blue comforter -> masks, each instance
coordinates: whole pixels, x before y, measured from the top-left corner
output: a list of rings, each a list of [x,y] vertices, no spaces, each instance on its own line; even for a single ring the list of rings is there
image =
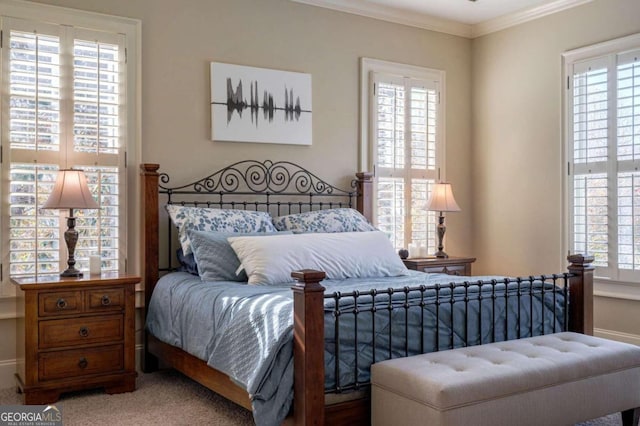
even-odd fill
[[[251,397],[256,425],[276,425],[281,423],[289,411],[293,396],[293,363],[292,334],[293,324],[291,283],[275,286],[251,286],[236,282],[202,282],[199,277],[179,272],[165,275],[157,285],[151,299],[147,321],[147,329],[161,341],[179,347],[226,374],[247,391]],[[349,315],[355,299],[347,297],[339,300],[339,307],[346,312],[340,319],[337,337],[333,309],[336,302],[332,299],[325,299],[325,360],[326,388],[333,389],[368,381],[369,367],[374,357],[371,345],[361,342],[388,341],[389,327],[397,322],[418,325],[424,320],[423,335],[395,336],[391,344],[375,350],[376,361],[389,358],[389,351],[395,357],[447,348],[453,339],[454,347],[491,341],[493,330],[501,328],[499,340],[532,334],[540,334],[540,330],[530,330],[526,322],[508,325],[503,320],[493,328],[494,319],[516,314],[515,309],[524,311],[521,318],[545,315],[546,333],[554,327],[562,328],[562,295],[552,297],[550,292],[534,298],[538,308],[530,309],[530,300],[517,304],[519,289],[511,284],[507,292],[515,296],[487,303],[491,298],[488,292],[477,316],[478,301],[461,287],[456,287],[451,297],[451,289],[445,288],[440,296],[442,300],[455,299],[453,311],[475,310],[477,315],[450,315],[452,305],[445,303],[438,307],[442,319],[436,327],[434,305],[425,308],[426,316],[418,313],[422,309],[399,310],[390,316],[382,311],[368,314],[375,316],[375,329],[371,329],[371,316],[367,319],[365,314]],[[366,291],[373,288],[383,289],[466,281],[470,278],[410,271],[410,275],[400,277],[334,280],[323,280],[327,295],[334,292]],[[395,293],[390,301],[395,305],[405,303],[403,294]],[[370,297],[360,297],[356,300],[359,306],[371,305]],[[358,345],[353,344],[354,324],[358,321]],[[375,302],[388,306],[389,300],[382,297]],[[427,291],[424,298],[435,298],[435,293]],[[339,350],[339,363],[336,369],[336,350]],[[474,277],[474,281],[497,277]],[[464,297],[471,301],[465,305]]]

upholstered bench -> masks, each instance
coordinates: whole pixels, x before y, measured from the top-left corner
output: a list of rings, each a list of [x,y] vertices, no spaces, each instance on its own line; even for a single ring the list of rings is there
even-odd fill
[[[372,425],[398,425],[496,426],[501,425],[568,425],[616,412],[623,412],[623,425],[637,425],[640,412],[640,347],[575,333],[561,333],[450,350],[385,361],[372,365]]]

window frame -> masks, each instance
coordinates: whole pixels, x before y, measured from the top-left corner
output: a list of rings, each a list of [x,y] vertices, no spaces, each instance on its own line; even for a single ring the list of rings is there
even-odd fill
[[[374,152],[375,144],[373,137],[374,132],[376,107],[373,82],[377,75],[385,75],[394,76],[400,79],[412,79],[430,82],[436,82],[438,95],[436,122],[436,149],[435,182],[444,181],[446,174],[445,168],[446,146],[445,118],[446,106],[446,71],[362,57],[360,63],[360,133],[359,156],[359,169],[374,172],[374,185],[377,185],[377,175],[374,163],[375,156]],[[375,192],[372,206],[374,226],[377,215]],[[410,214],[410,209],[406,209],[405,216]],[[405,241],[405,245],[409,245],[409,241]]]
[[[126,74],[125,99],[127,110],[122,119],[126,121],[124,155],[124,176],[127,182],[122,182],[127,193],[124,201],[126,208],[122,223],[126,230],[126,235],[137,235],[140,227],[139,207],[140,203],[139,175],[137,165],[141,156],[141,20],[95,13],[63,7],[9,0],[0,0],[0,29],[5,30],[5,18],[20,19],[40,24],[50,24],[107,33],[124,37]],[[10,285],[8,239],[4,237],[9,229],[9,203],[1,203],[2,218],[0,230],[2,259],[0,267],[0,312],[6,312],[5,307],[11,306],[11,300],[15,295],[14,286]],[[130,237],[120,243],[125,247],[125,271],[136,274],[140,270],[139,259],[139,237]],[[10,166],[10,142],[4,139],[5,129],[0,126],[0,133],[3,137],[0,145],[3,161],[0,165],[0,172],[3,177],[0,192],[3,197],[7,194],[9,181],[3,178]],[[0,124],[8,123],[8,111],[2,108]],[[4,85],[5,75],[3,71],[0,75],[0,85]],[[0,66],[4,72],[6,66],[0,59]]]
[[[627,51],[640,49],[640,33],[568,51],[562,54],[562,97],[563,153],[562,164],[563,174],[562,192],[563,204],[562,243],[563,253],[571,253],[573,249],[573,186],[574,175],[573,150],[572,80],[574,74],[573,67],[583,61],[594,60],[608,61],[610,66],[612,58]],[[595,295],[599,296],[633,300],[640,300],[640,285],[627,273],[620,274],[617,264],[612,274],[612,268],[604,268],[604,272],[607,276],[598,275],[597,267],[594,279],[595,285]],[[617,242],[618,234],[618,229],[609,224],[609,236]],[[610,86],[617,80],[617,76],[612,76],[609,81]],[[611,112],[611,105],[616,103],[617,97],[609,100]],[[616,116],[608,118],[609,123],[616,122]],[[617,261],[617,250],[613,257]],[[611,153],[612,147],[609,143],[608,148]],[[609,190],[616,190],[617,184]],[[610,204],[609,212],[613,211]],[[618,107],[613,107],[614,112]],[[608,180],[613,179],[608,175]],[[617,209],[617,205],[612,208]],[[614,223],[617,224],[617,218]]]

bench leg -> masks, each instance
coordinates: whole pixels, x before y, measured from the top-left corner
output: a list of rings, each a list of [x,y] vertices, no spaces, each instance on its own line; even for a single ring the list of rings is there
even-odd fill
[[[640,407],[624,411],[621,413],[622,417],[622,422],[623,426],[638,426],[640,419]]]

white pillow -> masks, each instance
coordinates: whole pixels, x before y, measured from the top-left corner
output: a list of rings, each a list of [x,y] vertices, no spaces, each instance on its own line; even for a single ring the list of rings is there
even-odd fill
[[[275,284],[292,282],[291,272],[302,269],[314,269],[324,271],[329,279],[339,279],[355,277],[363,278],[407,275],[408,271],[394,249],[388,237],[381,231],[366,232],[320,233],[285,235],[271,235],[256,237],[230,237],[228,240],[239,259],[249,278],[248,284]]]

